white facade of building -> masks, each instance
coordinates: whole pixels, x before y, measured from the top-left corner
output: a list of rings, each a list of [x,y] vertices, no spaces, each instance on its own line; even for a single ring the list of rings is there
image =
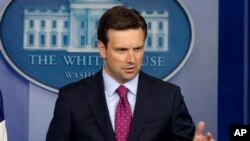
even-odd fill
[[[61,5],[60,9],[24,9],[24,28],[23,43],[24,49],[35,50],[42,50],[46,51],[51,50],[64,50],[70,52],[97,52],[97,36],[96,29],[97,31],[98,22],[102,14],[108,9],[116,5],[123,5],[119,0],[69,0],[67,7]],[[168,22],[168,11],[141,11],[141,14],[145,19],[148,25],[148,36],[145,43],[145,51],[153,51],[157,52],[162,51],[168,51]]]

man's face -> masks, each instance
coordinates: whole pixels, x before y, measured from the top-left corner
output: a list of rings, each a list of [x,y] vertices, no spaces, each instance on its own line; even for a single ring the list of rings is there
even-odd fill
[[[144,53],[144,33],[142,29],[138,28],[139,29],[117,30],[109,29],[107,35],[109,40],[106,48],[104,45],[100,40],[98,43],[98,47],[100,54],[105,61],[104,69],[110,76],[121,84],[126,82],[132,79],[137,75],[140,70],[143,59]]]

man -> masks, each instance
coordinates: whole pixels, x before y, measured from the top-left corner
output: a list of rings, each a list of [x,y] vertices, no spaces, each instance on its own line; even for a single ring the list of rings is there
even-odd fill
[[[116,6],[106,11],[99,21],[98,34],[98,46],[99,52],[105,63],[102,69],[93,76],[68,85],[60,89],[54,112],[54,116],[51,122],[47,135],[46,141],[141,141],[189,141],[194,139],[196,141],[208,141],[213,139],[211,134],[203,136],[204,123],[200,123],[195,134],[195,127],[181,94],[179,87],[175,85],[150,76],[141,71],[141,66],[144,54],[144,44],[147,34],[147,26],[145,21],[135,9],[128,9],[122,6]]]

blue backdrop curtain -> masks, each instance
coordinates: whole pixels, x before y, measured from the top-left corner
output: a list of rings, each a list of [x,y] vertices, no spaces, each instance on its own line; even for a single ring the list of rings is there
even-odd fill
[[[218,140],[225,141],[229,141],[229,128],[231,124],[249,124],[249,82],[248,84],[249,76],[249,47],[248,42],[249,24],[248,20],[249,14],[248,10],[249,6],[248,0],[220,0],[219,3],[219,75],[218,106]]]
[[[247,81],[248,81],[247,84],[247,93],[248,97],[247,102],[248,100],[248,104],[247,107],[248,105],[247,111],[248,109],[247,113],[248,111],[247,116],[247,121],[249,125],[250,121],[250,90],[249,92],[250,84],[249,82],[250,78],[250,66],[249,68],[250,64],[250,46],[249,42],[250,24],[249,20],[250,18],[250,2],[247,0],[246,0],[247,4],[247,9],[244,11],[247,11],[247,21],[248,19],[247,26],[248,28],[247,33],[247,37],[246,37],[248,40],[247,45],[246,47],[248,56],[246,57],[248,62],[246,63],[248,64],[247,69],[247,76],[248,74]]]

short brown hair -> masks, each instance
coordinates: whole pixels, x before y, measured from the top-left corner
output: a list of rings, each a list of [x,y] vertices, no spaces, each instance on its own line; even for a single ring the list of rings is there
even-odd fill
[[[147,25],[144,18],[139,14],[139,12],[134,9],[130,9],[123,6],[115,6],[105,12],[100,19],[97,32],[98,36],[98,40],[102,41],[106,47],[109,40],[107,36],[107,33],[109,29],[121,30],[134,29],[142,28],[143,31],[146,39],[147,33]]]

